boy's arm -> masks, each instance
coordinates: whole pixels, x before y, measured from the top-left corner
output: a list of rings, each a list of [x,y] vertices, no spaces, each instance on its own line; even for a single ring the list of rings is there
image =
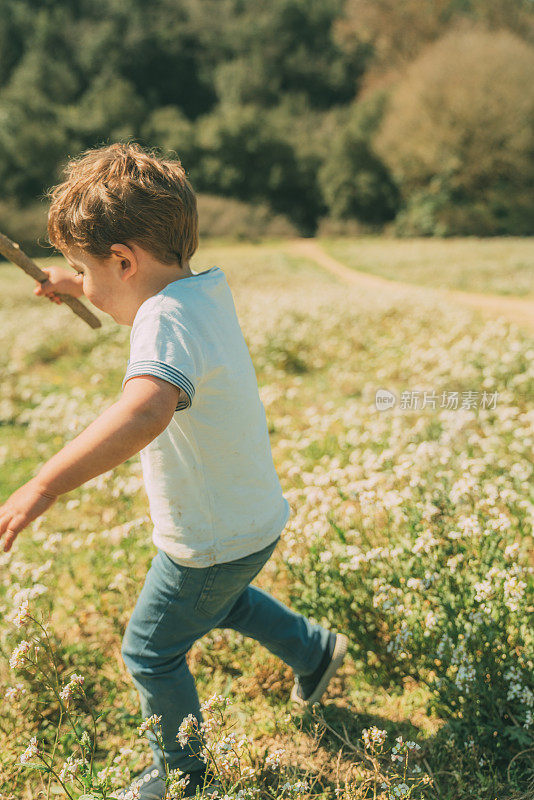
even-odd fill
[[[167,427],[175,411],[179,394],[178,387],[153,376],[139,376],[127,381],[120,399],[107,409],[80,434],[49,460],[37,474],[36,481],[46,494],[57,496],[76,488],[91,479],[119,465],[140,451]]]
[[[6,533],[4,551],[9,550],[13,541],[21,530],[50,507],[60,495],[115,467],[134,455],[160,434],[168,425],[176,409],[180,392],[178,387],[164,380],[151,376],[135,376],[126,382],[120,399],[107,409],[82,432],[45,463],[37,475],[13,494],[0,509],[0,537]]]

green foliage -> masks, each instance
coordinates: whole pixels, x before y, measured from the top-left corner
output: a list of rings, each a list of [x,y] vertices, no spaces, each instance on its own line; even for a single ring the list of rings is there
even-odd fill
[[[486,197],[469,200],[456,201],[451,190],[435,188],[439,181],[431,181],[427,188],[413,193],[395,219],[394,227],[396,234],[407,237],[416,236],[459,236],[476,234],[478,236],[500,236],[504,235],[527,236],[532,235],[532,223],[534,208],[531,194],[525,189],[515,194],[506,190],[506,185],[487,192]]]
[[[390,168],[401,189],[405,207],[398,219],[398,232],[411,235],[479,233],[485,235],[508,233],[523,235],[533,231],[534,203],[530,189],[534,173],[532,154],[534,147],[534,97],[531,88],[534,78],[534,48],[508,32],[491,33],[480,30],[466,30],[449,34],[431,47],[412,64],[393,94],[381,127],[374,139],[374,146]]]
[[[289,215],[290,219],[303,225],[311,224],[306,207],[299,201],[306,188],[306,176],[302,174],[298,160],[292,147],[280,137],[264,111],[256,106],[222,108],[220,112],[204,117],[197,127],[198,143],[203,156],[190,170],[192,179],[198,190],[255,202],[268,201],[275,212]]]
[[[195,131],[195,124],[187,118],[181,110],[175,106],[170,105],[158,108],[153,111],[142,125],[141,130],[142,137],[147,145],[155,145],[169,152],[173,151],[180,159],[184,165],[193,165],[199,161],[201,153]]]
[[[24,96],[14,96],[12,92],[6,90],[0,94],[0,182],[3,188],[4,197],[29,198],[35,199],[39,194],[43,186],[55,180],[57,164],[64,158],[68,148],[68,136],[59,119],[57,109],[50,105],[44,96],[34,92]]]
[[[335,37],[335,24],[343,10],[344,0],[274,0],[267,4],[252,4],[229,0],[223,4],[218,0],[193,0],[189,3],[196,6],[194,14],[195,26],[201,45],[220,56],[214,71],[214,84],[219,100],[224,104],[237,105],[254,103],[264,107],[276,106],[284,95],[295,95],[307,98],[311,107],[324,109],[350,101],[354,97],[358,83],[370,54],[369,48],[357,48],[349,53],[343,51]],[[221,6],[224,6],[226,24],[221,26]]]
[[[0,176],[4,199],[19,207],[34,203],[59,177],[64,160],[88,148],[126,138],[178,154],[198,192],[269,206],[273,213],[285,215],[301,235],[314,234],[321,220],[381,226],[397,216],[396,232],[422,235],[532,233],[532,208],[529,195],[532,113],[531,105],[533,17],[529,0],[468,1],[444,0],[423,4],[414,0],[278,0],[258,5],[235,0],[155,0],[148,5],[140,0],[86,0],[37,3],[33,0],[0,0]],[[400,77],[405,100],[386,114],[384,137],[376,136],[386,97],[383,91]],[[457,35],[457,23],[468,20],[484,27],[479,34]],[[434,128],[422,124],[430,115]],[[428,159],[427,149],[438,152]]]
[[[374,657],[366,666],[366,677],[393,686],[407,675],[427,684],[431,694],[427,710],[448,720],[448,731],[458,746],[472,737],[481,751],[503,766],[518,752],[534,745],[533,717],[534,697],[533,577],[525,547],[521,548],[518,538],[528,527],[526,504],[519,499],[519,465],[517,476],[498,475],[481,465],[482,451],[475,447],[464,465],[472,469],[456,480],[451,479],[459,454],[450,453],[448,472],[438,471],[430,483],[434,487],[430,507],[426,489],[416,490],[409,501],[399,490],[400,513],[388,513],[384,523],[389,535],[386,546],[376,546],[379,531],[362,530],[360,546],[346,546],[355,534],[330,521],[332,532],[340,540],[325,553],[324,537],[319,535],[301,558],[288,565],[292,574],[292,604],[342,631],[350,631],[354,655],[365,663],[368,650]],[[490,489],[493,482],[501,486],[503,503],[497,507]],[[446,432],[436,428],[432,437],[427,430],[421,444],[423,448]],[[357,487],[342,499],[359,500]],[[384,474],[394,473],[392,469],[384,463]],[[362,518],[358,526],[370,528]]]
[[[62,121],[72,134],[82,142],[93,142],[97,140],[109,139],[110,141],[137,136],[146,114],[146,107],[131,81],[111,71],[106,66],[92,81],[86,92],[82,95],[77,105],[72,107],[66,107],[63,112]]]
[[[373,223],[390,220],[395,216],[398,200],[398,191],[385,166],[372,152],[367,141],[362,138],[352,137],[350,133],[343,132],[334,144],[330,155],[321,168],[319,176],[325,200],[333,219],[354,218]]]
[[[200,193],[197,198],[200,222],[200,234],[203,239],[209,237],[231,237],[239,240],[258,241],[266,237],[294,237],[298,235],[298,231],[284,215],[275,215],[267,204],[247,203],[229,198],[224,198]]]
[[[412,770],[404,781],[397,738],[421,742],[414,766],[436,775],[436,791],[428,785],[411,793],[412,798],[455,800],[515,800],[532,797],[532,725],[526,726],[532,705],[532,573],[529,566],[532,465],[528,398],[532,395],[532,341],[501,321],[482,325],[467,312],[445,302],[411,304],[402,294],[352,292],[276,244],[261,246],[211,244],[200,254],[194,270],[216,263],[226,270],[260,384],[273,441],[273,459],[293,512],[275,557],[256,583],[293,608],[351,636],[351,654],[329,688],[323,709],[330,729],[317,749],[305,710],[306,730],[302,740],[284,723],[293,677],[290,670],[265,648],[230,629],[213,631],[194,644],[190,659],[201,698],[220,690],[235,697],[234,733],[246,736],[254,757],[242,763],[258,768],[265,752],[287,747],[284,762],[309,768],[315,785],[301,798],[334,797],[340,787],[346,800],[380,797],[406,797],[400,782],[412,786]],[[120,661],[120,640],[153,555],[150,520],[137,457],[68,494],[18,539],[18,551],[3,555],[0,612],[3,616],[0,671],[3,693],[0,777],[14,797],[37,797],[48,777],[16,762],[32,736],[59,770],[67,757],[79,758],[77,738],[94,735],[93,788],[100,770],[120,764],[138,773],[150,755],[132,727],[141,722],[136,691]],[[105,319],[98,335],[62,309],[28,295],[27,278],[14,267],[0,267],[2,399],[0,406],[0,481],[3,500],[116,399],[128,351],[128,330]],[[33,639],[35,628],[12,629],[10,619],[25,597],[33,617],[45,610],[62,691],[76,672],[86,677],[81,691],[72,697],[73,730],[64,714],[56,743],[60,701],[25,662],[20,673],[9,668],[10,655],[20,641]],[[500,391],[497,407],[492,411],[442,410],[376,412],[373,401],[376,387],[408,388]],[[455,242],[385,242],[383,259],[395,268],[407,253],[443,270],[458,258]],[[360,761],[355,742],[379,725],[396,751]],[[469,241],[471,270],[503,260],[499,242]],[[42,342],[55,343],[65,329],[78,354],[76,364],[70,351],[25,367]],[[244,785],[281,799],[276,772],[256,771]],[[307,369],[299,374],[284,369],[285,355],[303,360]],[[472,664],[476,675],[462,688],[460,668]],[[433,680],[435,712],[424,713]],[[117,785],[126,786],[131,776],[117,774]],[[343,741],[351,757],[337,759]],[[89,709],[99,713],[94,731]],[[284,779],[303,775],[299,766]]]

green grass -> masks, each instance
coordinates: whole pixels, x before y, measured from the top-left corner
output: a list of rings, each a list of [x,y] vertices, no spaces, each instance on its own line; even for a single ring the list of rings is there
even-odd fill
[[[277,551],[255,582],[283,602],[330,627],[351,632],[351,650],[340,676],[334,679],[321,709],[328,727],[315,728],[312,714],[290,708],[289,697],[293,680],[291,669],[262,646],[231,631],[214,631],[196,643],[188,656],[201,699],[227,692],[233,700],[237,735],[245,734],[258,764],[265,749],[285,748],[288,776],[318,778],[311,796],[334,800],[337,781],[348,782],[347,800],[365,798],[362,782],[371,772],[353,750],[364,729],[374,725],[386,731],[391,745],[399,734],[422,744],[421,768],[434,774],[443,800],[519,800],[532,771],[527,754],[517,758],[509,780],[504,765],[482,767],[461,743],[449,749],[441,733],[449,719],[428,709],[429,687],[385,654],[387,637],[396,635],[399,620],[375,608],[372,583],[353,586],[359,570],[340,575],[337,525],[349,545],[408,544],[425,528],[442,536],[441,522],[419,522],[428,504],[444,502],[456,482],[471,474],[477,480],[475,493],[452,510],[451,525],[474,513],[490,521],[499,515],[508,539],[528,548],[524,503],[528,501],[528,407],[531,340],[502,326],[484,325],[467,311],[443,303],[427,308],[399,308],[385,297],[350,291],[314,263],[285,254],[283,241],[261,245],[212,243],[194,255],[194,272],[215,264],[225,270],[261,387],[277,470],[294,512]],[[22,532],[1,568],[0,613],[9,615],[14,592],[41,582],[48,591],[31,601],[32,608],[49,614],[62,674],[82,671],[90,704],[99,713],[97,762],[100,769],[121,746],[133,746],[132,768],[142,769],[150,760],[149,748],[134,732],[141,719],[136,692],[120,658],[121,638],[155,553],[138,456],[60,498],[50,511]],[[94,332],[68,309],[32,295],[33,282],[14,266],[0,266],[0,367],[4,373],[0,413],[0,504],[118,397],[128,358],[130,329],[97,312],[104,325]],[[1,631],[0,681],[7,687],[23,679],[31,691],[23,706],[6,704],[0,729],[0,796],[10,800],[45,800],[39,775],[15,763],[33,734],[51,750],[55,728],[40,715],[57,721],[54,701],[30,675],[12,673],[6,662],[12,649],[25,635],[5,621]],[[388,276],[403,280],[452,261],[450,246],[479,274],[469,290],[484,291],[480,270],[502,260],[506,242],[371,242],[344,242],[344,254],[366,252],[353,266],[377,264],[379,252]],[[376,412],[373,405],[375,388],[457,390],[484,388],[502,392],[498,414],[442,417],[439,412]],[[507,257],[519,276],[531,244],[511,241]],[[446,571],[452,543],[441,541],[436,553],[438,575]],[[376,560],[377,575],[393,586],[390,559]],[[481,579],[474,549],[466,566],[466,581]],[[76,749],[73,735],[65,733],[58,749],[63,758]],[[381,636],[360,628],[363,620],[380,619],[384,626]],[[496,486],[502,496],[488,512],[484,502]],[[432,554],[420,554],[421,570],[433,572]],[[427,786],[412,796],[429,800],[438,795]],[[50,560],[52,564],[34,581],[31,573]],[[338,258],[342,242],[323,244]],[[398,495],[408,521],[394,511]],[[498,756],[502,735],[488,754]],[[376,489],[376,497],[364,502],[365,493]]]
[[[363,236],[357,239],[342,239],[326,238],[317,240],[328,253],[349,267],[385,278],[435,288],[453,289],[470,292],[534,297],[534,239],[512,237],[489,239],[468,238],[460,239],[406,239],[391,240],[370,236]]]

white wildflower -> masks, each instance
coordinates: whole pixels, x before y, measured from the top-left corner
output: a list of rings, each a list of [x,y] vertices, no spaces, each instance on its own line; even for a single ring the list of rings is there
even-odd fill
[[[29,621],[30,617],[29,607],[29,603],[28,599],[24,599],[20,604],[13,621],[16,627],[21,628],[25,623]]]
[[[218,694],[213,694],[209,699],[203,702],[200,706],[201,711],[212,711],[214,708],[218,710],[222,708],[223,710],[231,702],[229,698]]]
[[[380,729],[375,726],[372,726],[368,729],[363,729],[361,735],[364,742],[365,749],[373,745],[382,745],[387,737],[387,730]]]
[[[23,683],[16,683],[14,687],[9,687],[6,691],[4,697],[7,702],[11,702],[19,700],[22,695],[27,694],[27,690]]]
[[[192,714],[190,714],[186,717],[185,717],[179,727],[179,731],[176,737],[182,747],[186,746],[189,740],[189,736],[194,733],[197,733],[199,724],[197,718]]]
[[[24,663],[26,655],[29,651],[31,647],[31,643],[25,640],[23,640],[17,645],[12,654],[9,661],[10,667],[13,669],[21,667]]]
[[[267,757],[264,764],[272,769],[278,769],[280,766],[282,756],[285,755],[286,751],[284,748],[278,748],[271,752]]]
[[[160,716],[154,714],[146,718],[141,724],[138,728],[138,732],[139,736],[140,736],[152,727],[160,723],[162,718],[161,714]]]
[[[19,760],[21,764],[26,764],[32,757],[36,755],[40,752],[37,743],[37,739],[35,736],[30,739],[30,743],[24,753],[20,756]]]
[[[80,688],[85,679],[82,675],[74,673],[71,677],[69,682],[63,689],[60,693],[61,699],[65,701],[67,708],[76,690]]]

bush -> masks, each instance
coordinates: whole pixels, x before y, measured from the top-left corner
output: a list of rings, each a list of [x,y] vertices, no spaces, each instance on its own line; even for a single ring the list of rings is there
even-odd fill
[[[198,194],[197,199],[199,214],[200,237],[226,237],[254,241],[269,237],[293,237],[298,235],[298,231],[286,217],[273,213],[266,204],[254,204],[212,195]]]
[[[397,236],[445,236],[450,235],[463,236],[475,233],[480,236],[491,236],[509,233],[529,235],[532,231],[532,198],[526,193],[516,196],[514,204],[507,203],[504,193],[497,194],[493,199],[489,193],[486,200],[477,200],[471,203],[455,203],[450,192],[434,189],[433,184],[438,182],[431,182],[429,189],[413,193],[406,206],[397,216],[392,226]]]
[[[51,254],[50,246],[47,242],[47,217],[48,203],[39,201],[25,204],[22,208],[15,200],[0,200],[0,232],[20,245],[21,249],[31,257],[45,257]]]
[[[28,97],[19,97],[11,87],[0,92],[0,179],[3,197],[16,197],[21,203],[23,198],[34,198],[39,196],[43,188],[56,180],[57,164],[66,156],[71,142],[69,135],[61,119],[59,110],[42,95],[36,92]]]
[[[346,556],[333,558],[324,564],[319,557],[325,547],[318,539],[300,563],[290,567],[293,578],[292,604],[295,609],[313,609],[315,618],[325,620],[348,632],[363,651],[368,650],[380,658],[381,680],[400,681],[407,674],[429,686],[428,710],[447,720],[448,731],[460,748],[467,737],[473,737],[481,751],[505,764],[520,750],[534,746],[533,711],[534,700],[532,614],[529,602],[534,586],[526,561],[512,564],[507,535],[488,527],[488,522],[475,515],[460,521],[476,528],[468,556],[453,552],[447,536],[463,535],[453,530],[420,530],[417,539],[389,548],[369,548],[351,560]],[[460,563],[453,576],[439,565],[454,557]],[[343,593],[339,593],[339,573],[343,576]],[[344,533],[340,530],[341,548],[344,543]],[[368,601],[375,594],[374,606]]]
[[[302,165],[293,148],[283,137],[261,107],[250,106],[221,108],[215,112],[198,119],[195,124],[199,154],[197,160],[187,165],[193,184],[197,191],[236,199],[257,204],[266,203],[277,213],[287,215],[302,232],[314,227],[315,220],[313,187],[309,185],[309,173]]]
[[[257,241],[270,237],[298,237],[298,231],[286,217],[276,214],[265,204],[253,204],[216,196],[200,194],[197,197],[199,213],[201,237],[226,237],[241,240]],[[1,200],[0,205],[0,231],[18,244],[29,256],[34,258],[45,257],[51,254],[51,248],[47,241],[47,221],[48,203],[39,201],[29,203],[22,207],[14,200]]]
[[[337,219],[326,215],[319,220],[315,236],[320,238],[323,237],[354,237],[372,234],[379,234],[384,232],[384,225],[378,224],[364,223],[357,219]]]
[[[319,171],[318,182],[332,219],[346,219],[355,218],[367,223],[381,223],[394,218],[399,204],[399,192],[385,164],[372,150],[371,137],[382,116],[386,98],[382,92],[377,92],[369,98],[354,105],[352,116],[340,130],[331,143],[325,159]]]
[[[320,178],[324,197],[333,217],[337,219],[344,219],[355,217],[365,222],[378,223],[392,219],[395,215],[398,199],[398,191],[382,162],[372,153],[367,142],[363,139],[354,138],[348,133],[341,136],[332,149],[331,155],[320,170]]]
[[[411,234],[504,234],[527,235],[533,232],[534,200],[528,190],[534,176],[531,154],[534,147],[534,96],[531,90],[534,80],[534,48],[513,34],[505,31],[492,32],[462,27],[448,34],[427,49],[408,69],[391,97],[383,120],[373,141],[374,148],[391,170],[401,190],[405,208],[399,219],[399,231]]]
[[[179,108],[172,106],[165,106],[157,109],[150,115],[141,128],[142,137],[144,140],[143,145],[149,147],[156,146],[168,152],[173,157],[178,157],[186,170],[197,161],[200,155],[196,137],[194,123],[187,119]]]

